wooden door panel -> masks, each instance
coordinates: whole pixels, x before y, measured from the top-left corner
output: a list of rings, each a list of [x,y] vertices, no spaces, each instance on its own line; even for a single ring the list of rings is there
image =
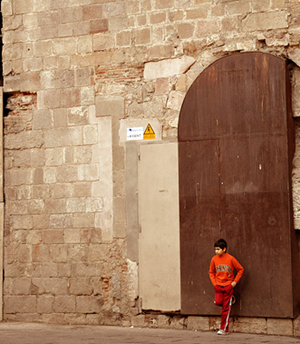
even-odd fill
[[[288,74],[285,61],[272,55],[260,53],[244,53],[229,56],[218,60],[201,73],[189,90],[183,103],[178,125],[179,153],[180,227],[181,273],[181,309],[184,314],[219,314],[218,308],[213,306],[213,288],[208,276],[209,263],[213,255],[213,243],[221,237],[228,241],[229,250],[245,267],[245,272],[236,290],[237,301],[232,310],[235,315],[256,316],[295,317],[299,313],[300,293],[300,274],[295,272],[300,270],[296,236],[293,229],[290,178],[290,166],[292,154],[291,144],[293,129],[291,118]]]
[[[181,280],[184,281],[181,285],[182,313],[191,314],[198,314],[206,303],[213,313],[213,310],[207,301],[207,295],[213,297],[210,282],[207,278],[207,261],[204,259],[213,252],[210,242],[212,236],[219,231],[219,180],[218,141],[195,141],[193,142],[185,142],[179,144],[179,150],[181,158],[181,162],[179,172],[179,178],[185,180],[185,183],[181,183],[180,198],[180,212],[181,234],[180,242],[181,248],[181,252],[189,252],[189,254],[181,255]],[[204,291],[199,294],[199,290]],[[206,271],[205,275],[202,271]]]

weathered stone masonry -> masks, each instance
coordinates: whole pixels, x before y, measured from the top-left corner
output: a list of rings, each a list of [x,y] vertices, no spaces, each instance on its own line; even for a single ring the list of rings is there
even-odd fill
[[[137,262],[136,245],[129,240],[128,214],[126,210],[126,148],[118,133],[123,120],[156,119],[162,128],[162,141],[176,141],[180,107],[188,88],[203,69],[218,58],[234,52],[257,51],[267,52],[291,60],[293,111],[296,123],[297,145],[299,145],[300,72],[300,6],[298,1],[280,0],[136,0],[122,1],[90,0],[2,0],[3,30],[3,57],[4,91],[7,97],[6,114],[4,121],[5,176],[4,291],[4,320],[62,323],[104,324],[183,328],[208,330],[216,326],[216,318],[138,314]],[[257,319],[235,319],[233,330],[277,334],[300,335],[299,320]],[[297,146],[293,171],[295,226],[299,228],[300,215],[299,186],[299,150]]]

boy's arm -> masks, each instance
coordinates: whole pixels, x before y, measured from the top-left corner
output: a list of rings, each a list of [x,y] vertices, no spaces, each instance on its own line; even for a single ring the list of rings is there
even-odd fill
[[[216,285],[215,267],[215,265],[213,260],[212,258],[210,265],[209,272],[209,276],[211,281],[214,286]]]
[[[237,284],[242,276],[244,271],[244,269],[238,261],[234,258],[233,262],[234,264],[234,268],[237,270],[237,274],[234,280],[235,283]]]

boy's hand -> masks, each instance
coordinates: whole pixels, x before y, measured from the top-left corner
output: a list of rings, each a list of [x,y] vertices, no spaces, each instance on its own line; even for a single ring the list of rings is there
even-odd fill
[[[231,284],[233,288],[235,287],[237,283],[236,283],[234,280]]]

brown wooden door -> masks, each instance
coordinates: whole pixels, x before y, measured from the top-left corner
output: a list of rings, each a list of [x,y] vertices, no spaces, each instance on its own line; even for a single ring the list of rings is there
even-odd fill
[[[187,94],[181,110],[178,130],[179,144],[180,233],[181,253],[181,309],[183,314],[219,314],[218,308],[213,305],[214,291],[208,276],[209,261],[214,254],[213,243],[221,237],[228,241],[228,252],[234,255],[245,268],[245,274],[235,290],[237,302],[232,310],[233,314],[245,316],[292,317],[297,313],[299,277],[295,277],[294,270],[299,268],[299,260],[295,255],[296,238],[292,223],[292,212],[290,182],[290,150],[289,89],[286,64],[284,60],[268,54],[258,53],[247,53],[233,55],[219,60],[207,68],[195,81]]]

